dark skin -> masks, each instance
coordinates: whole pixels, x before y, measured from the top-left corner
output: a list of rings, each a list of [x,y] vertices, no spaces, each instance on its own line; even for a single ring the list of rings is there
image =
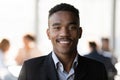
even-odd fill
[[[48,37],[51,41],[53,46],[53,49],[55,53],[58,58],[62,63],[64,67],[65,71],[69,73],[70,70],[72,66],[72,64],[78,52],[77,51],[77,46],[79,38],[81,37],[82,31],[81,27],[79,27],[79,20],[75,15],[75,14],[69,11],[60,11],[56,12],[50,16],[48,22],[50,23],[48,24],[49,26],[47,30],[47,33]]]

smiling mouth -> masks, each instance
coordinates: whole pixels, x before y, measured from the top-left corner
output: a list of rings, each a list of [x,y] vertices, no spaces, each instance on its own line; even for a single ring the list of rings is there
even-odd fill
[[[69,44],[73,41],[70,39],[63,38],[55,40],[61,44]]]

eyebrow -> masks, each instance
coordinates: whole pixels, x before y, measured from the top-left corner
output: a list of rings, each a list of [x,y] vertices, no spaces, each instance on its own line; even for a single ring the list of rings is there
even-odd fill
[[[60,23],[55,23],[53,24],[51,25],[53,26],[60,25]]]
[[[77,25],[77,22],[70,22],[69,24]]]
[[[77,22],[70,22],[69,25],[77,25]],[[52,26],[61,25],[60,23],[55,23],[53,24],[52,25]]]

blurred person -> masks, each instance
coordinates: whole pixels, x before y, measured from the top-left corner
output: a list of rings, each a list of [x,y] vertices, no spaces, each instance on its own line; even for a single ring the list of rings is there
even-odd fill
[[[102,54],[101,56],[98,50],[98,47],[96,43],[97,42],[91,41],[87,43],[89,44],[88,45],[90,52],[86,55],[83,56],[94,59],[101,62],[101,61],[103,57]]]
[[[117,75],[117,71],[113,64],[111,62],[110,58],[106,57],[105,57],[99,53],[98,47],[96,43],[97,42],[92,41],[88,42],[88,43],[90,51],[89,54],[83,56],[85,56],[85,57],[93,59],[98,61],[104,64],[106,68],[108,75],[108,80],[114,80],[115,76]]]
[[[110,49],[109,38],[102,38],[101,41],[101,54],[106,57],[109,57],[111,60],[113,65],[115,65],[117,63],[117,59],[114,54],[113,55]]]
[[[9,49],[10,47],[10,43],[8,39],[2,39],[2,41],[0,43],[0,80],[17,80],[17,78],[16,77],[12,75],[13,74],[9,72],[8,68],[5,63],[5,55]]]
[[[18,65],[22,65],[24,61],[29,59],[37,57],[42,55],[40,51],[37,47],[35,41],[36,43],[36,40],[34,36],[30,34],[25,34],[27,35],[24,35],[23,39],[24,47],[19,49],[18,53],[15,59]]]
[[[62,4],[59,4],[50,9],[49,13],[48,22],[48,26],[49,26],[46,32],[47,32],[47,35],[53,46],[53,51],[49,54],[48,55],[32,59],[25,61],[22,67],[21,72],[19,76],[18,80],[108,80],[105,68],[103,64],[97,61],[80,56],[77,50],[77,47],[78,41],[81,37],[82,33],[82,27],[80,27],[79,12],[75,7],[69,4],[65,3],[60,3]]]

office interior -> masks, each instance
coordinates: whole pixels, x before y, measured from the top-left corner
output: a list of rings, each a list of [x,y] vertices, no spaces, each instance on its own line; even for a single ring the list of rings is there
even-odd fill
[[[72,4],[77,8],[79,9],[80,13],[80,26],[82,27],[83,31],[82,37],[79,41],[78,48],[79,54],[83,55],[87,53],[88,51],[87,41],[96,41],[99,45],[101,42],[101,38],[104,37],[108,37],[110,40],[110,47],[112,50],[113,54],[117,57],[118,61],[120,61],[120,50],[119,52],[120,44],[120,21],[120,0],[0,0],[0,40],[3,38],[7,38],[9,39],[11,43],[11,47],[9,51],[8,58],[9,59],[8,62],[10,65],[14,64],[14,58],[16,55],[18,50],[23,44],[21,40],[24,34],[29,33],[31,33],[35,35],[37,39],[36,43],[39,49],[42,51],[43,55],[47,55],[52,49],[52,46],[49,39],[48,39],[46,34],[46,30],[48,26],[48,12],[50,8],[59,3],[67,3]],[[12,72],[13,67],[10,68],[10,69],[12,73],[16,76],[18,76],[18,73],[16,73],[20,71]]]

